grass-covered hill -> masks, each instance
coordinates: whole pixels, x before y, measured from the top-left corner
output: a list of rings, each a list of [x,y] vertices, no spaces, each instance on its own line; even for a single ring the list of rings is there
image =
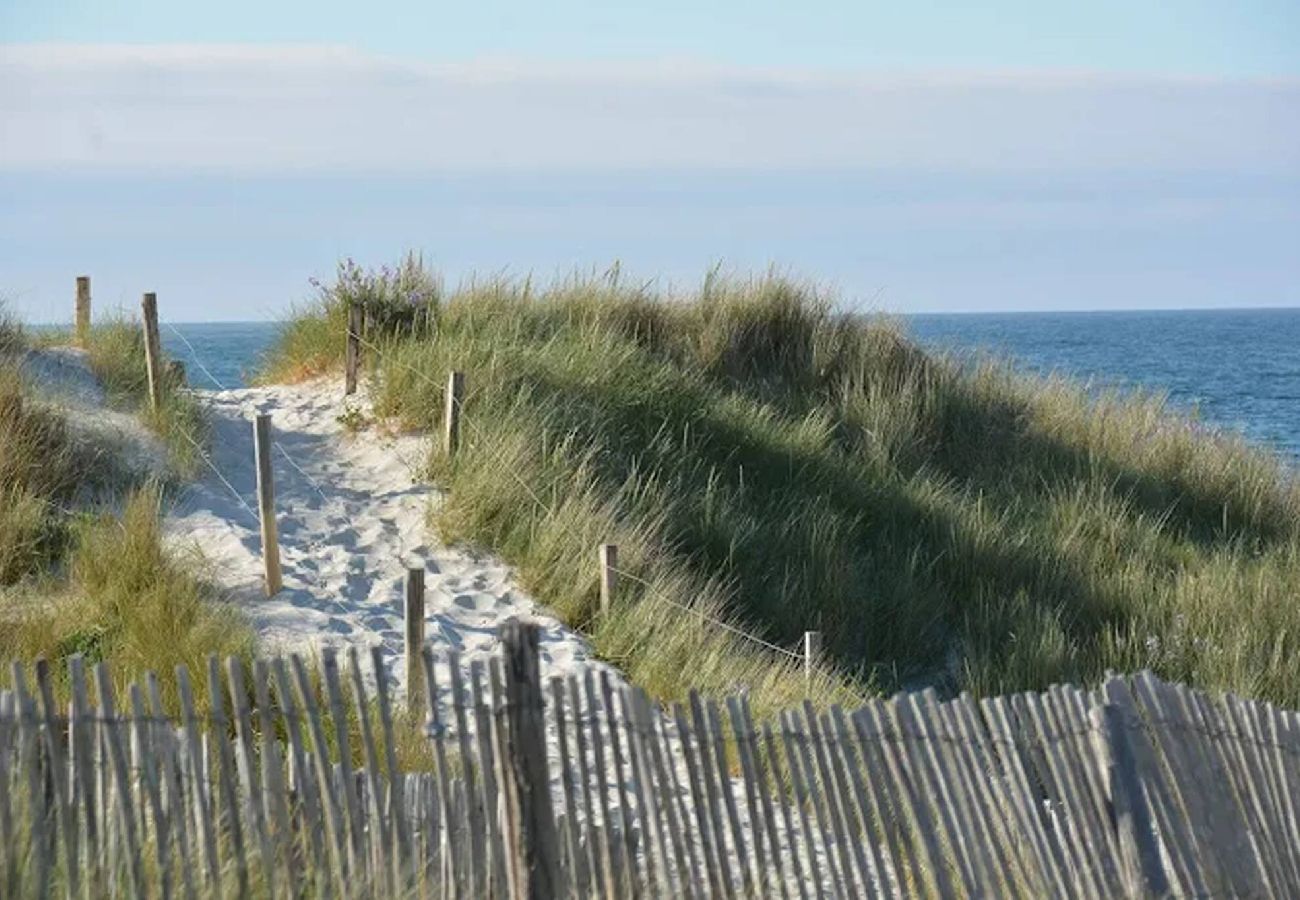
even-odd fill
[[[805,629],[822,630],[831,666],[818,690],[825,696],[922,684],[980,692],[1029,689],[1064,680],[1093,682],[1108,669],[1152,668],[1165,677],[1300,705],[1300,488],[1275,458],[1166,411],[1159,397],[1094,395],[1066,381],[1025,377],[998,363],[971,366],[920,350],[891,322],[842,314],[812,288],[775,277],[741,281],[710,277],[695,294],[666,297],[610,276],[553,284],[489,279],[445,295],[433,276],[411,261],[375,273],[343,265],[338,280],[288,322],[265,372],[267,380],[299,378],[334,369],[342,362],[347,302],[368,308],[367,340],[383,348],[365,353],[380,412],[421,428],[440,420],[447,371],[467,372],[465,448],[453,461],[434,453],[429,476],[450,490],[435,519],[443,533],[500,551],[542,601],[593,635],[595,648],[653,691],[673,697],[690,685],[717,688],[749,683],[758,703],[782,702],[804,689],[797,670],[660,599],[664,596],[728,619],[774,642],[793,647]],[[650,585],[625,579],[615,614],[599,617],[594,546],[605,540],[620,544],[622,565]]]

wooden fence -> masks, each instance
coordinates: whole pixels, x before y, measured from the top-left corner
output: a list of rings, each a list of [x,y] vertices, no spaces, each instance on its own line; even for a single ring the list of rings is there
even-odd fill
[[[180,717],[166,716],[158,680],[151,676],[116,693],[103,664],[93,668],[94,699],[79,657],[69,661],[67,708],[55,701],[55,672],[14,666],[10,689],[0,692],[0,896],[510,896],[770,897],[945,896],[1300,896],[1300,723],[1294,713],[1230,697],[1215,698],[1144,675],[1111,679],[1097,692],[1068,687],[977,701],[965,696],[941,702],[933,693],[902,695],[852,711],[806,705],[756,726],[745,698],[700,699],[664,711],[602,671],[543,682],[538,676],[536,628],[512,622],[502,628],[505,657],[462,671],[459,659],[422,656],[427,689],[418,693],[430,771],[398,772],[397,751],[408,718],[392,701],[378,653],[372,668],[323,652],[318,674],[297,658],[257,662],[251,671],[209,660],[206,713],[198,715],[188,672],[176,671]]]

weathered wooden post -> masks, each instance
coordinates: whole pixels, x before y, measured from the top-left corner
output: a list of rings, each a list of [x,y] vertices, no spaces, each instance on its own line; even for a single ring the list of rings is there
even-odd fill
[[[600,610],[603,615],[608,614],[612,607],[614,596],[618,581],[617,567],[618,563],[618,545],[605,543],[598,546],[600,600]]]
[[[407,571],[405,590],[405,673],[408,711],[415,714],[420,710],[424,697],[424,681],[421,655],[425,637],[425,569],[421,567],[410,567]]]
[[[148,385],[151,407],[155,412],[160,408],[162,401],[161,347],[159,335],[156,293],[149,292],[143,295],[142,305],[144,338]]]
[[[804,662],[806,683],[811,684],[814,668],[820,661],[822,649],[822,633],[818,631],[804,631]]]
[[[465,377],[463,372],[452,371],[449,375],[445,401],[444,424],[444,446],[446,454],[450,457],[455,455],[460,443],[460,433],[461,411],[464,395]]]
[[[513,794],[506,804],[507,848],[516,877],[511,882],[511,897],[515,900],[548,900],[561,895],[562,887],[559,877],[559,847],[551,802],[544,717],[544,702],[538,663],[538,629],[536,625],[513,619],[502,625],[499,632],[504,651],[506,736],[509,766],[505,767],[509,783],[501,787]]]
[[[78,344],[85,346],[91,323],[91,307],[90,276],[76,276],[75,312],[75,338]]]
[[[270,432],[271,418],[269,414],[257,414],[254,426],[255,454],[256,465],[258,501],[265,575],[265,589],[267,596],[273,596],[282,589],[282,581],[274,500],[274,491],[271,460],[272,440]]]
[[[351,300],[348,304],[348,310],[345,361],[345,395],[352,395],[357,390],[357,377],[361,354],[360,337],[363,327],[363,309],[360,303]]]

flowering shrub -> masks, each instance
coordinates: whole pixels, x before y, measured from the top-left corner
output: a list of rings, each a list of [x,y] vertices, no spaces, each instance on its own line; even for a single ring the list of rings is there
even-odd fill
[[[314,278],[311,283],[327,307],[346,309],[352,304],[360,304],[364,312],[366,333],[372,336],[423,335],[435,331],[442,292],[440,281],[424,267],[422,257],[409,253],[398,265],[364,268],[350,258],[340,261],[335,282],[327,285]]]

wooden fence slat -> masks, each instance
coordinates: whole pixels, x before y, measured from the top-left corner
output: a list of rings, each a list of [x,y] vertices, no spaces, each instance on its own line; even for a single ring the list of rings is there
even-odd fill
[[[704,704],[707,740],[711,746],[719,790],[729,826],[737,868],[742,879],[744,893],[752,895],[756,892],[757,884],[750,863],[733,788],[733,784],[728,765],[720,716],[716,704],[711,700]]]
[[[650,739],[654,741],[653,750],[664,789],[668,794],[669,825],[680,830],[681,842],[686,852],[686,869],[690,874],[690,892],[695,896],[708,897],[707,875],[702,873],[699,855],[695,850],[695,841],[690,825],[689,801],[682,788],[679,766],[673,755],[673,743],[669,718],[652,704],[647,704],[646,708],[650,719]]]
[[[396,743],[387,671],[381,645],[371,647],[371,665],[375,680],[377,703],[384,749],[387,780],[387,812],[394,855],[391,868],[397,893],[403,894],[411,889],[411,846],[405,800],[405,773],[400,771],[396,754]]]
[[[482,793],[481,804],[485,819],[486,837],[485,878],[488,896],[500,895],[504,888],[504,863],[501,850],[502,832],[497,814],[498,790],[493,753],[492,731],[493,712],[484,688],[484,667],[481,661],[476,660],[471,663],[471,701],[475,712],[478,768]]]
[[[658,724],[660,717],[643,690],[637,689],[635,694],[638,716],[645,743],[648,749],[653,779],[659,786],[658,802],[661,819],[666,828],[676,863],[681,895],[688,897],[701,896],[701,891],[697,857],[683,827],[683,818],[679,815],[678,786],[675,776],[675,768],[667,756]]]
[[[44,743],[47,762],[50,772],[49,778],[57,817],[62,834],[62,845],[64,860],[64,875],[68,897],[75,897],[79,890],[80,869],[77,848],[77,835],[75,813],[69,793],[70,784],[63,774],[67,767],[65,763],[60,729],[57,724],[58,710],[55,704],[47,660],[39,657],[35,665],[35,673],[43,720]]]
[[[191,845],[186,823],[189,811],[184,794],[177,733],[167,719],[156,674],[150,670],[145,676],[145,685],[149,706],[149,713],[154,722],[156,739],[154,747],[159,756],[158,762],[162,787],[167,799],[166,828],[173,832],[171,837],[178,852],[178,866],[185,898],[193,900],[197,895],[191,864]]]
[[[227,672],[236,737],[235,741],[237,769],[240,783],[243,788],[243,808],[248,815],[250,825],[257,840],[257,847],[266,886],[272,897],[276,891],[276,869],[270,836],[267,827],[266,812],[263,806],[263,797],[254,760],[251,716],[243,676],[242,661],[232,657],[227,659]]]
[[[643,859],[638,859],[632,827],[633,815],[629,801],[629,783],[635,778],[631,763],[631,750],[624,754],[615,712],[612,686],[607,672],[601,671],[599,675],[601,702],[609,738],[610,764],[617,793],[619,817],[618,825],[622,843],[619,855],[629,892],[633,896],[639,896],[643,885],[640,871],[644,862],[645,886],[650,883],[650,858],[647,852]],[[648,840],[643,830],[640,836],[643,843]],[[594,705],[594,694],[591,699]]]
[[[687,819],[698,835],[703,858],[705,879],[709,890],[715,895],[725,895],[730,887],[722,880],[723,862],[714,846],[715,838],[707,808],[705,788],[700,779],[699,764],[696,757],[693,735],[684,710],[680,703],[674,703],[673,714],[684,763],[686,767],[692,808],[693,819]],[[691,831],[689,824],[686,831]]]
[[[142,774],[145,796],[154,826],[154,837],[153,842],[158,869],[159,887],[163,900],[171,900],[171,843],[168,830],[164,825],[164,817],[161,798],[161,780],[158,763],[153,752],[153,742],[150,738],[148,717],[139,683],[132,683],[128,690],[133,720],[132,725],[137,735],[140,757],[136,760]],[[142,807],[141,814],[143,819],[144,811]]]
[[[890,854],[890,861],[897,891],[906,892],[909,887],[909,874],[916,863],[909,837],[907,816],[895,786],[888,776],[889,766],[878,734],[871,734],[858,712],[849,714],[846,725],[861,757],[863,771],[867,773],[864,782],[873,815]]]
[[[1032,694],[1016,694],[1009,698],[1014,733],[1030,773],[1042,790],[1046,801],[1041,803],[1047,812],[1051,831],[1058,837],[1069,874],[1072,893],[1095,897],[1098,889],[1094,876],[1087,864],[1088,851],[1078,827],[1069,814],[1068,805],[1068,789],[1063,782],[1063,776],[1052,752],[1052,733],[1035,713],[1036,705],[1031,708]]]
[[[478,783],[481,779],[475,767],[465,707],[465,694],[459,653],[453,649],[447,651],[450,695],[457,732],[457,739],[463,776],[466,782],[468,811],[469,845],[468,886],[471,897],[483,894],[483,875],[486,865],[486,851],[484,845],[484,810],[480,807],[481,797]]]
[[[574,722],[575,747],[585,836],[585,854],[591,894],[609,896],[614,893],[615,889],[605,827],[595,828],[595,807],[592,796],[591,776],[586,736],[589,727],[595,732],[594,710],[588,708],[587,715],[583,714],[578,679],[572,675],[565,677],[565,684]]]
[[[80,822],[85,861],[83,882],[87,898],[96,897],[101,890],[102,876],[93,757],[96,729],[89,702],[82,655],[78,653],[69,657],[68,666],[71,700],[69,735],[70,755],[73,760],[75,785],[72,792],[84,814]],[[6,808],[0,810],[0,840],[11,847],[12,835],[10,829],[3,827],[7,803]],[[0,783],[7,782],[2,761],[4,749],[0,739]]]
[[[393,876],[391,832],[385,820],[383,797],[385,793],[381,778],[379,759],[373,736],[368,698],[358,653],[355,645],[348,647],[348,664],[355,710],[360,729],[361,745],[365,767],[360,774],[366,786],[366,801],[362,806],[363,820],[369,822],[364,831],[371,851],[367,854],[373,882],[372,889],[376,895],[382,893],[392,897],[395,891]]]
[[[214,894],[220,892],[220,866],[216,837],[213,825],[214,816],[209,784],[203,776],[204,770],[201,758],[202,744],[188,670],[181,664],[175,668],[178,693],[180,700],[182,733],[192,781],[191,792],[195,831],[203,849],[205,883],[210,886]]]
[[[929,881],[927,888],[941,896],[954,896],[957,890],[937,839],[937,830],[929,805],[919,794],[921,789],[916,779],[914,767],[906,751],[905,739],[894,720],[886,703],[868,703],[857,714],[863,744],[880,746],[890,777],[884,780],[897,786],[895,797],[902,815],[910,824],[911,845],[915,855],[915,863],[911,868],[911,883],[903,888],[920,894],[924,882]]]
[[[853,863],[858,874],[860,887],[864,895],[880,896],[885,893],[884,882],[885,878],[883,863],[880,859],[878,843],[870,833],[869,820],[863,819],[859,824],[854,813],[854,805],[851,801],[848,777],[833,726],[828,716],[822,714],[817,717],[817,727],[822,740],[830,774],[835,789],[845,841],[849,844]],[[868,846],[871,854],[870,861],[864,851],[864,845]]]
[[[35,861],[35,895],[44,897],[50,890],[53,873],[56,835],[54,818],[48,806],[49,800],[45,787],[48,771],[43,755],[40,724],[35,702],[27,686],[25,673],[21,664],[15,661],[11,668],[11,676],[16,704],[19,742],[18,771],[27,788],[28,815],[30,826],[27,830],[28,851],[24,856]]]
[[[853,741],[850,735],[842,708],[836,703],[830,707],[830,720],[834,729],[835,743],[841,758],[842,764],[851,785],[861,825],[860,840],[865,843],[871,854],[872,868],[876,876],[875,889],[881,896],[890,897],[896,895],[899,879],[896,859],[887,866],[879,844],[890,845],[892,836],[885,822],[885,814],[876,801],[874,793],[869,796],[864,784]],[[849,806],[846,794],[845,805]]]
[[[498,629],[503,646],[508,730],[512,746],[512,776],[519,803],[519,829],[513,842],[523,856],[520,869],[527,881],[517,885],[516,897],[534,900],[549,900],[559,895],[560,883],[557,865],[559,844],[555,832],[545,745],[544,702],[539,671],[538,626],[518,620],[509,620]]]
[[[637,727],[635,709],[630,701],[631,686],[624,686],[618,695],[623,714],[622,721],[631,776],[630,783],[640,831],[640,845],[644,858],[647,886],[651,893],[665,896],[672,892],[662,834],[657,818],[657,813],[644,745]],[[617,732],[617,719],[611,714],[611,733]]]
[[[447,878],[455,887],[457,895],[463,895],[464,887],[462,867],[458,864],[451,809],[451,783],[443,737],[443,730],[438,708],[438,690],[433,655],[430,646],[424,645],[421,651],[425,685],[425,697],[428,708],[427,731],[433,744],[437,782],[438,817],[440,824],[440,855]]]
[[[1263,820],[1258,833],[1250,827],[1246,803],[1233,789],[1235,783],[1215,771],[1213,746],[1198,725],[1199,718],[1191,709],[1187,689],[1177,689],[1152,678],[1145,680],[1149,692],[1161,705],[1171,727],[1185,736],[1181,749],[1189,767],[1179,778],[1205,785],[1198,799],[1204,809],[1213,811],[1214,821],[1208,828],[1211,846],[1219,848],[1223,857],[1221,870],[1240,894],[1270,892],[1277,894],[1295,893],[1286,889],[1290,854],[1278,840],[1282,833],[1281,804],[1273,769],[1267,762],[1267,750],[1252,715],[1256,705],[1228,695],[1223,698],[1224,705],[1237,710],[1246,735],[1251,769],[1260,776],[1253,786],[1260,791]]]
[[[131,786],[128,771],[126,752],[117,726],[112,683],[105,662],[98,662],[93,670],[99,701],[99,705],[116,791],[118,811],[126,847],[127,868],[133,893],[138,896],[145,893],[140,847],[138,841],[137,817],[131,801]],[[20,679],[15,678],[15,688],[20,690],[21,697]]]
[[[792,870],[793,881],[800,900],[808,900],[810,878],[805,877],[800,851],[800,834],[796,830],[790,809],[792,787],[788,788],[781,779],[781,766],[776,741],[769,723],[764,721],[761,726],[763,740],[761,745],[766,755],[765,767],[773,779],[775,804],[780,814],[781,828],[788,854],[787,860]],[[804,847],[804,853],[811,853],[811,847]],[[820,896],[819,888],[816,893]]]
[[[290,664],[298,694],[300,715],[306,723],[311,740],[310,760],[305,769],[315,773],[315,787],[311,789],[320,800],[324,812],[323,818],[329,845],[332,851],[333,868],[340,890],[345,890],[350,881],[354,867],[349,845],[342,803],[332,777],[332,767],[329,759],[328,742],[305,664],[296,653],[290,656]]]
[[[1193,849],[1206,889],[1214,895],[1230,889],[1233,879],[1224,869],[1225,861],[1205,856],[1209,843],[1206,833],[1218,826],[1205,815],[1209,811],[1201,798],[1206,786],[1198,784],[1188,785],[1182,782],[1179,773],[1192,770],[1182,734],[1175,738],[1169,729],[1171,720],[1163,702],[1151,689],[1151,685],[1140,675],[1133,679],[1133,693],[1138,705],[1152,726],[1149,731],[1164,763],[1170,793],[1187,824],[1186,833],[1189,847]]]
[[[721,792],[726,789],[727,780],[724,774],[715,773],[713,746],[703,705],[697,692],[693,688],[688,694],[695,739],[698,746],[699,776],[704,789],[704,800],[708,814],[709,828],[714,840],[714,848],[722,894],[729,897],[735,895],[730,863],[731,854],[728,849],[723,819]]]
[[[775,853],[774,848],[764,848],[764,824],[759,808],[756,782],[743,725],[738,698],[733,695],[726,698],[725,702],[732,729],[744,793],[749,830],[751,836],[753,853],[751,858],[753,883],[757,891],[766,896],[772,894],[767,863],[768,853]]]
[[[600,811],[601,829],[601,841],[608,887],[607,895],[612,896],[621,891],[629,896],[637,896],[637,880],[634,865],[626,851],[623,789],[616,759],[612,766],[607,765],[604,750],[604,738],[600,715],[603,705],[598,698],[592,668],[587,668],[583,675],[583,684],[591,726],[593,768],[596,779],[595,800]],[[607,774],[613,770],[614,789],[617,793],[620,819],[616,831],[609,799],[609,786]]]
[[[818,777],[812,759],[806,734],[799,726],[799,719],[796,711],[790,710],[783,714],[784,729],[797,753],[791,756],[792,770],[797,772],[814,815],[816,841],[810,852],[822,851],[831,880],[832,894],[836,896],[850,896],[853,890],[851,875],[842,869],[842,861],[836,857],[835,838],[823,794],[818,785]]]
[[[975,793],[975,806],[980,825],[994,846],[1001,878],[1011,893],[1042,896],[1047,887],[1037,879],[1033,865],[1024,858],[1025,846],[1029,840],[1019,827],[1008,795],[1012,791],[997,782],[1001,777],[989,746],[989,737],[977,719],[974,705],[969,694],[964,693],[943,706],[949,725],[949,733],[963,758]]]
[[[1251,713],[1252,705],[1230,694],[1221,700],[1230,720],[1242,736],[1240,743],[1244,760],[1243,785],[1250,805],[1258,811],[1259,826],[1256,830],[1244,825],[1227,830],[1222,823],[1228,814],[1216,819],[1217,828],[1211,840],[1211,847],[1231,848],[1225,855],[1224,863],[1234,877],[1234,884],[1239,893],[1257,892],[1286,893],[1284,885],[1279,880],[1286,874],[1283,859],[1291,855],[1274,843],[1280,827],[1280,803],[1265,757],[1262,738],[1256,729]],[[1259,884],[1245,873],[1238,873],[1233,864],[1246,864],[1249,860],[1264,883]],[[1221,799],[1216,808],[1228,806],[1239,812],[1241,808]],[[1170,704],[1164,708],[1172,719],[1177,715]],[[1157,685],[1147,682],[1148,688],[1154,693],[1161,690]]]
[[[585,868],[580,834],[573,760],[570,755],[567,722],[564,710],[563,679],[559,676],[553,676],[549,682],[552,697],[551,710],[557,737],[560,765],[563,808],[559,814],[565,823],[563,840],[567,843],[569,866],[567,885],[569,894],[576,897],[588,896],[590,874]]]
[[[329,712],[333,722],[335,746],[338,757],[337,765],[340,784],[339,793],[342,799],[342,807],[349,837],[348,845],[352,864],[352,874],[361,889],[368,890],[373,883],[373,874],[370,870],[363,826],[363,815],[357,793],[357,784],[354,773],[347,715],[343,700],[336,653],[332,648],[326,647],[320,651],[323,684]]]
[[[869,889],[870,877],[861,860],[860,849],[856,844],[851,848],[848,834],[839,800],[839,794],[818,719],[817,713],[811,701],[805,700],[803,706],[804,717],[803,721],[821,789],[821,793],[826,805],[829,822],[841,872],[846,888],[853,894],[865,894]]]
[[[765,833],[781,898],[789,898],[789,886],[783,862],[785,855],[777,836],[777,825],[772,802],[767,773],[763,766],[758,741],[758,733],[753,721],[748,699],[743,697],[738,700],[744,752],[748,758],[759,801],[759,808],[765,828]]]

